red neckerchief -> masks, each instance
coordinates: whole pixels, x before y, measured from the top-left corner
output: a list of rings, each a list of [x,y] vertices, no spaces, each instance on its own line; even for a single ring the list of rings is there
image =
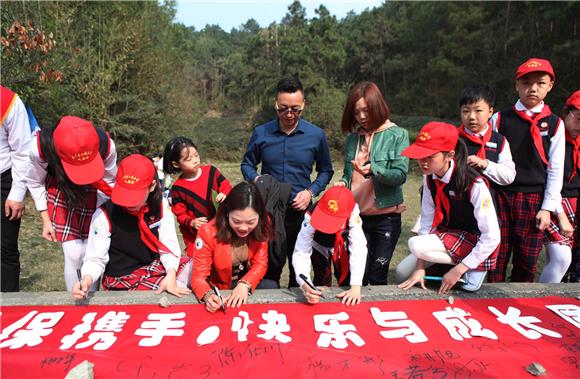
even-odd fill
[[[527,115],[525,111],[520,111],[515,108],[513,108],[516,114],[522,119],[530,123],[530,131],[535,147],[539,154],[543,162],[548,166],[551,166],[546,158],[543,146],[542,139],[538,125],[537,126],[538,121],[551,114],[551,111],[548,105],[544,104],[542,111],[538,114],[534,114],[533,118]]]
[[[91,186],[102,192],[109,197],[111,197],[112,192],[112,188],[107,182],[102,179],[100,179],[100,180],[91,184]]]
[[[145,214],[149,211],[149,207],[145,205],[138,211],[132,211],[122,206],[123,211],[129,214],[133,215],[137,217],[140,234],[141,239],[149,249],[160,254],[166,254],[168,253],[177,256],[159,240],[151,230],[148,225],[145,221]]]
[[[488,123],[488,127],[486,133],[482,136],[481,136],[466,132],[463,123],[458,129],[460,136],[469,140],[481,146],[477,153],[476,156],[482,159],[486,159],[485,148],[486,144],[490,141],[492,133],[492,129],[491,124]]]
[[[444,219],[444,214],[447,214],[449,218],[450,205],[449,198],[445,195],[444,190],[448,183],[444,182],[438,178],[435,178],[433,181],[436,187],[436,195],[434,200],[435,206],[435,210],[432,224],[431,231],[434,231]],[[452,173],[450,179],[451,180],[454,174],[456,167],[455,161],[453,162]]]
[[[340,270],[340,277],[338,281],[337,285],[340,285],[346,277],[348,273],[349,269],[349,258],[345,246],[344,240],[342,234],[346,227],[347,220],[343,226],[339,230],[335,235],[335,240],[333,256],[333,264],[336,270],[337,266]]]
[[[569,178],[569,183],[574,178],[578,169],[580,169],[580,135],[573,139],[566,129],[565,134],[566,142],[573,146],[573,150],[572,154],[573,158],[572,170],[571,174]]]

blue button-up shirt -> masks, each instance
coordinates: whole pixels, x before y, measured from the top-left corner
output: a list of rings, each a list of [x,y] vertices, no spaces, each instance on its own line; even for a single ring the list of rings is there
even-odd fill
[[[269,174],[279,181],[292,184],[292,200],[298,192],[308,188],[316,195],[323,191],[334,174],[327,141],[322,129],[300,118],[297,128],[288,135],[281,130],[277,118],[267,123],[256,127],[251,137],[241,165],[242,174],[247,181],[252,181],[258,176],[257,165],[262,162],[261,174]],[[318,174],[314,182],[311,182],[310,177],[315,162]]]

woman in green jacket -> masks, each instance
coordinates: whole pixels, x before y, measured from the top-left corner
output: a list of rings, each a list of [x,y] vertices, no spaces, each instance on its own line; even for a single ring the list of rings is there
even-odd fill
[[[342,179],[334,185],[346,185],[352,191],[361,211],[364,231],[368,246],[368,254],[363,284],[380,285],[387,284],[388,271],[391,258],[401,232],[401,214],[404,210],[402,185],[406,180],[408,169],[408,159],[400,154],[409,144],[408,132],[389,120],[389,109],[378,87],[373,82],[362,82],[357,84],[350,90],[341,121],[341,128],[344,133],[350,133],[346,140],[344,154],[344,173]]]

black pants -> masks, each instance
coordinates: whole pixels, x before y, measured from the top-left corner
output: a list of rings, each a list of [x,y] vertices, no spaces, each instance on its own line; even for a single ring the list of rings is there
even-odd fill
[[[8,170],[1,174],[0,190],[1,192],[1,257],[1,292],[19,292],[20,263],[19,258],[18,239],[21,219],[11,221],[6,217],[5,210],[5,203],[10,191],[12,182],[11,170]]]
[[[363,285],[386,285],[387,281],[390,262],[401,232],[401,214],[392,213],[391,214],[367,216],[361,216],[363,223],[362,227],[367,241],[368,253],[364,278]]]
[[[292,263],[292,258],[293,252],[297,238],[301,228],[304,217],[305,211],[298,211],[289,207],[286,212],[285,222],[286,236],[287,236],[286,243],[286,254],[288,258],[289,274],[290,275],[289,280],[288,288],[294,287],[298,287],[296,279],[296,275]]]

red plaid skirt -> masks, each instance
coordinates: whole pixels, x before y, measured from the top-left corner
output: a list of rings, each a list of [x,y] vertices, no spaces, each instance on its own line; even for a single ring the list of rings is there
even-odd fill
[[[568,238],[560,234],[559,223],[556,215],[552,214],[550,224],[544,233],[544,243],[555,243],[563,245],[567,245],[572,248],[574,244],[574,238]],[[576,224],[576,220],[577,198],[562,198],[562,206],[565,213],[572,226],[575,230],[577,229]]]
[[[160,260],[161,259],[156,259],[149,264],[149,265],[141,267],[129,274],[119,277],[103,275],[102,282],[102,288],[105,290],[157,290],[161,281],[165,278],[166,272]],[[192,258],[187,257],[181,257],[179,266],[177,272],[178,275]]]
[[[442,242],[447,250],[455,265],[459,264],[473,249],[477,243],[479,235],[474,233],[470,233],[465,231],[453,229],[443,230],[441,229],[434,232]],[[482,262],[475,270],[479,270],[486,271],[495,268],[496,261],[499,250],[499,245],[491,255]]]
[[[46,180],[48,209],[47,210],[55,232],[58,241],[63,242],[79,239],[88,239],[90,224],[92,216],[96,209],[97,195],[97,189],[90,187],[87,188],[86,205],[82,208],[77,208],[69,209],[64,198],[64,193],[59,190],[55,178],[49,175]]]

